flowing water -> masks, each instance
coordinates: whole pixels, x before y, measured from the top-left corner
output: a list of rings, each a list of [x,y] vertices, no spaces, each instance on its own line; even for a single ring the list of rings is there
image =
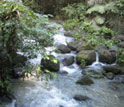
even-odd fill
[[[54,80],[46,81],[27,80],[23,81],[21,80],[17,80],[13,82],[13,87],[12,92],[15,96],[16,98],[16,102],[14,99],[12,104],[9,104],[4,107],[124,107],[124,85],[118,82],[106,79],[105,78],[101,79],[93,79],[94,83],[93,85],[89,86],[84,86],[76,84],[76,82],[82,75],[81,73],[82,71],[78,65],[77,66],[76,61],[70,66],[65,66],[62,64],[62,60],[66,57],[71,56],[76,56],[76,52],[72,51],[72,52],[67,54],[63,54],[52,52],[51,54],[55,56],[59,59],[60,63],[60,71],[61,72],[57,73],[58,79],[55,78]],[[55,50],[55,47],[60,44],[64,44],[67,45],[67,42],[70,42],[74,40],[74,39],[70,37],[66,37],[64,34],[64,30],[60,24],[59,26],[59,33],[54,36],[54,47],[50,47],[45,49],[49,52],[48,53],[53,50]],[[100,63],[98,53],[96,53],[96,62],[93,63],[89,68],[97,69],[102,70],[102,66],[105,64]],[[82,102],[74,100],[73,97],[76,95],[81,95],[88,96],[90,99],[86,101],[82,101]],[[38,58],[28,60],[32,63],[35,64],[40,64],[41,57],[39,54]],[[63,71],[65,71],[68,73],[63,73]]]

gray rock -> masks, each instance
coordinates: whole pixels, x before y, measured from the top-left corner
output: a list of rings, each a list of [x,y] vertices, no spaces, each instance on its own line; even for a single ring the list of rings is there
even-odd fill
[[[116,75],[121,73],[122,71],[121,72],[121,67],[117,66],[119,65],[114,65],[112,66],[104,66],[103,68],[107,73],[110,72],[114,73]]]
[[[118,47],[123,48],[124,48],[124,42],[120,42],[118,45]]]
[[[65,45],[62,44],[57,47],[59,49],[57,50],[61,50],[59,51],[64,54],[65,53],[70,53],[71,52],[70,48],[69,48]]]
[[[99,57],[99,61],[104,63],[111,64],[115,62],[116,60],[116,52],[112,52],[106,49],[101,49],[99,50],[98,51]]]
[[[85,101],[91,99],[89,97],[81,95],[75,95],[74,98],[75,100],[80,101]]]
[[[113,39],[117,41],[124,41],[124,35],[116,35],[118,36],[114,36]]]
[[[74,56],[70,56],[68,57],[63,59],[63,65],[66,66],[72,65],[74,62]]]
[[[71,50],[76,51],[78,47],[78,43],[76,42],[70,42],[69,41],[68,46]]]
[[[111,72],[107,73],[106,76],[107,78],[112,80],[112,78],[113,80],[115,75]]]

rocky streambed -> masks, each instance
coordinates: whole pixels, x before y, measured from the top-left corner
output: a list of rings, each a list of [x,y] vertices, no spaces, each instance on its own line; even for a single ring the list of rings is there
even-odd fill
[[[44,68],[46,68],[57,72],[57,78],[47,81],[43,80],[43,81],[29,78],[29,79],[24,81],[22,80],[14,80],[13,83],[12,88],[12,92],[15,97],[15,100],[13,100],[13,103],[4,104],[5,107],[124,107],[124,83],[123,85],[124,80],[123,71],[123,67],[116,65],[116,48],[112,47],[112,49],[109,49],[98,47],[94,50],[81,50],[81,47],[79,47],[83,44],[79,42],[77,44],[72,37],[67,37],[64,30],[61,25],[58,25],[59,33],[54,36],[54,46],[52,47],[46,48],[47,52],[51,54],[50,57],[51,57],[57,61],[56,63],[50,62],[50,61],[46,59],[42,59],[42,62],[41,60],[41,56],[38,57],[34,59],[30,59],[29,61],[34,64],[40,64],[40,60]],[[79,65],[80,65],[83,57],[85,57],[86,65],[86,67],[82,69]],[[58,49],[60,53],[56,52],[51,51],[56,49]]]

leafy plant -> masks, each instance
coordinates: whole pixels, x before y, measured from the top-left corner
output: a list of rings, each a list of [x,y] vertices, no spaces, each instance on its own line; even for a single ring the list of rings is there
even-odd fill
[[[74,29],[78,24],[79,19],[78,21],[78,19],[69,19],[67,20],[62,23],[62,24],[65,29],[65,30],[69,31]]]
[[[114,31],[106,27],[102,27],[101,29],[101,33],[102,35],[107,34],[114,35],[116,33]]]
[[[119,47],[118,59],[118,63],[120,64],[124,64],[124,50],[120,48]]]
[[[122,17],[124,17],[124,0],[116,0],[115,2],[116,6],[119,10],[118,14]]]
[[[92,14],[94,12],[101,13],[99,14],[104,14],[105,12],[105,6],[103,5],[96,5],[90,8],[86,11],[86,14]]]
[[[84,68],[85,68],[86,64],[86,63],[85,59],[82,59],[81,62],[81,67]]]
[[[70,19],[74,19],[75,18],[80,20],[84,19],[85,12],[87,8],[87,5],[83,3],[72,3],[74,4],[70,4],[62,9],[62,11],[65,13],[63,14],[67,16],[66,17]]]

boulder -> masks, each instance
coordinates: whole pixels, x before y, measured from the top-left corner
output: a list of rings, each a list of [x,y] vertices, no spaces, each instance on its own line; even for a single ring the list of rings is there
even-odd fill
[[[70,48],[69,48],[65,45],[62,44],[57,47],[60,52],[64,54],[66,53],[70,53],[71,52]]]
[[[63,65],[66,66],[72,65],[74,62],[74,56],[70,56],[68,57],[63,59]]]
[[[84,50],[93,50],[95,46],[94,46],[90,43],[85,43],[87,44],[83,44],[82,47]]]
[[[75,95],[74,98],[75,100],[80,101],[85,101],[91,99],[89,97],[81,95]]]
[[[71,50],[76,51],[78,47],[78,43],[76,42],[70,42],[69,41],[68,46]]]
[[[103,25],[105,21],[105,18],[101,16],[96,16],[94,19],[97,25]]]
[[[95,51],[97,51],[97,52],[102,49],[106,49],[108,48],[104,45],[100,45],[95,47]]]
[[[114,36],[113,39],[117,41],[123,41],[124,43],[124,35],[116,35],[118,36]]]
[[[94,50],[83,50],[79,52],[76,57],[77,63],[77,64],[81,64],[82,60],[85,60],[86,65],[91,65],[95,60],[96,62],[96,54]]]
[[[99,61],[103,63],[111,64],[115,62],[116,60],[116,52],[111,52],[110,50],[106,49],[102,49],[98,50],[99,57]]]
[[[113,65],[111,66],[105,66],[102,68],[106,71],[105,72],[109,73],[107,72],[111,72],[115,74],[116,76],[116,74],[120,74],[122,72],[120,67],[117,65]]]
[[[79,79],[76,83],[82,85],[89,85],[94,84],[93,80],[91,79],[87,76],[83,76],[83,77]]]
[[[60,67],[60,63],[59,63],[58,59],[51,55],[44,57],[41,59],[41,69],[47,69],[53,72],[55,72],[59,71]]]
[[[119,44],[118,42],[118,47],[123,48],[124,48],[124,42],[120,42]]]
[[[83,69],[82,74],[86,76],[92,77],[96,79],[99,79],[104,77],[103,74],[105,73],[103,71],[99,71],[95,69]]]
[[[106,77],[111,80],[115,78],[114,77],[115,75],[111,72],[110,72],[106,74]]]
[[[69,48],[74,51],[79,52],[82,50],[83,50],[83,46],[87,44],[86,43],[85,41],[80,41],[76,42],[69,42],[68,45]]]

